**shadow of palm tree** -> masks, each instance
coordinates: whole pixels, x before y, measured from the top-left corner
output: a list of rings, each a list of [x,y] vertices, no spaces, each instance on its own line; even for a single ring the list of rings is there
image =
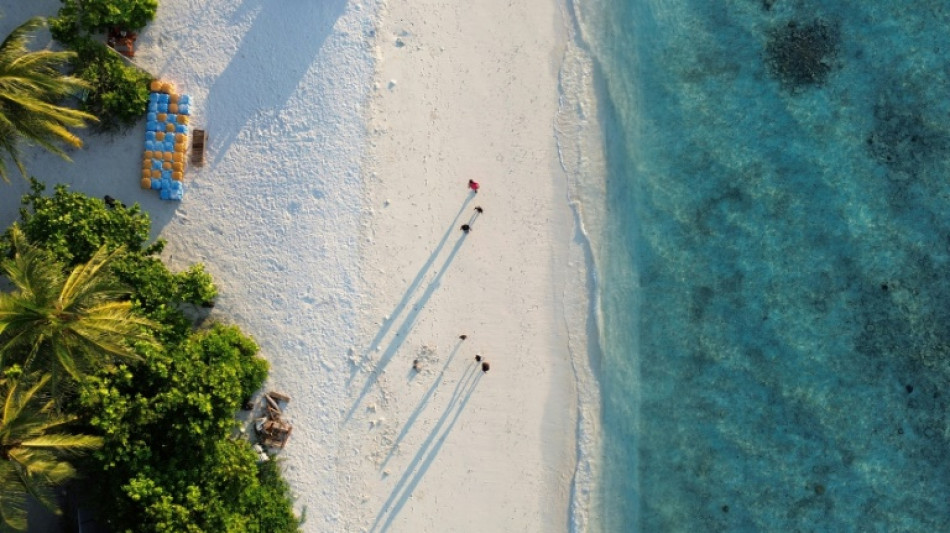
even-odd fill
[[[207,128],[214,131],[209,137],[215,164],[221,161],[236,138],[250,121],[263,110],[278,110],[293,94],[331,32],[336,21],[343,12],[346,4],[345,0],[329,0],[317,2],[294,2],[298,7],[294,16],[286,17],[287,9],[268,9],[266,5],[258,11],[249,30],[245,34],[226,69],[218,76],[208,93],[206,105]]]

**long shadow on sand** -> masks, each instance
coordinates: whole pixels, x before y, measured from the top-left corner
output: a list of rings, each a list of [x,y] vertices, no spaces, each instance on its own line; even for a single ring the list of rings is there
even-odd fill
[[[214,163],[220,162],[235,139],[254,116],[264,112],[278,110],[292,96],[329,35],[337,19],[343,12],[346,4],[345,0],[322,0],[318,2],[293,2],[297,7],[294,16],[286,16],[290,8],[272,9],[265,4],[254,19],[227,67],[216,79],[207,96],[206,117]]]
[[[430,398],[442,382],[446,371],[458,352],[461,346],[463,341],[459,339],[433,383],[421,399],[412,414],[408,417],[399,434],[391,445],[390,450],[379,468],[384,469],[398,447],[400,443],[414,424],[415,421],[427,405]]]
[[[382,532],[388,529],[432,464],[449,434],[472,396],[482,375],[477,366],[473,365],[468,367],[459,381],[445,410],[395,486],[389,497],[380,510],[370,531]]]
[[[441,284],[441,280],[456,256],[465,240],[467,234],[463,233],[458,239],[435,276],[429,284],[423,293],[415,303],[394,335],[379,361],[367,379],[357,398],[346,414],[344,420],[349,421],[355,411],[378,378],[401,346],[414,325],[419,314],[435,291]]]
[[[427,274],[446,243],[455,230],[457,222],[475,194],[468,194],[458,212],[448,226],[444,234],[426,261],[408,287],[402,298],[390,314],[377,334],[369,344],[360,361],[353,366],[346,385],[350,385],[359,371],[359,366],[369,357],[369,353],[379,345],[398,317],[406,307],[411,298]]]

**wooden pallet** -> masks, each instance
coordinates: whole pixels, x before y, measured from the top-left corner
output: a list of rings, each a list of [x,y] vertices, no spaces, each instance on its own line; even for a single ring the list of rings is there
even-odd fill
[[[207,137],[205,130],[199,129],[194,129],[192,136],[192,153],[191,160],[193,165],[202,166],[204,162],[204,156]]]

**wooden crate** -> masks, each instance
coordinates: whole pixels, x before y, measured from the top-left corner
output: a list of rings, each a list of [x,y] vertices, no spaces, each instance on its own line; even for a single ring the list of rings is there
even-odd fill
[[[203,165],[204,161],[205,148],[207,140],[207,135],[204,129],[194,129],[192,136],[192,153],[191,158],[192,164],[199,166]]]

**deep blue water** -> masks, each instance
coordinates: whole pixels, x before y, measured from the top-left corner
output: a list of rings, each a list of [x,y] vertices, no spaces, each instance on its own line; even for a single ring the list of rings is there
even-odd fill
[[[601,515],[603,530],[647,532],[927,532],[950,531],[950,99],[950,3],[943,0],[593,0],[581,6],[596,32],[584,37],[592,44],[604,90],[600,104],[607,141],[607,216],[600,276],[605,339],[601,370],[605,433]]]

